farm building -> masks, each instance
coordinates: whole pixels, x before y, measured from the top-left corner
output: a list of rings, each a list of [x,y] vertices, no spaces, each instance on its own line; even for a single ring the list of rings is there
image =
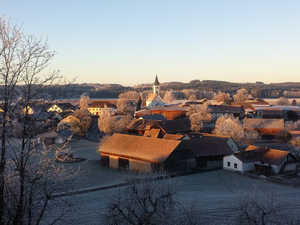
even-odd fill
[[[195,164],[195,160],[194,153],[180,141],[161,139],[156,139],[145,137],[120,134],[115,134],[100,148],[101,162],[102,165],[117,169],[120,168],[127,168],[133,171],[151,172],[153,169],[164,168],[165,170],[174,171],[180,170],[182,171],[194,168]]]
[[[278,174],[290,171],[296,171],[296,163],[297,161],[289,152],[275,149],[262,148],[255,146],[250,145],[245,151],[235,153],[229,156],[225,156],[223,160],[223,169],[228,170],[242,172],[242,173],[255,170],[259,173],[265,175]]]
[[[208,137],[202,136],[201,138],[187,139],[182,141],[183,143],[195,153],[196,159],[196,166],[199,167],[209,167],[214,166],[212,167],[218,166],[222,168],[223,161],[223,157],[226,155],[234,153],[224,138],[216,137]]]
[[[284,130],[284,119],[273,119],[255,118],[245,118],[244,121],[244,125],[243,125],[245,130],[256,130],[263,136],[272,136],[270,137],[280,134],[280,132]]]

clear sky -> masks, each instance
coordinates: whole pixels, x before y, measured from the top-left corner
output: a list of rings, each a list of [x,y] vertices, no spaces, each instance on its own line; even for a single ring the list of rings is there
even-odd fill
[[[45,0],[0,0],[0,13],[23,25],[24,32],[38,37],[43,36],[48,37],[49,46],[58,53],[52,63],[50,68],[62,70],[62,74],[70,78],[77,77],[76,83],[118,83],[124,85],[131,85],[154,82],[156,72],[160,82],[168,82],[173,81],[188,82],[193,79],[206,80],[218,80],[234,82],[249,82],[262,81],[266,83],[291,81],[300,82],[300,0],[294,0],[145,0]]]

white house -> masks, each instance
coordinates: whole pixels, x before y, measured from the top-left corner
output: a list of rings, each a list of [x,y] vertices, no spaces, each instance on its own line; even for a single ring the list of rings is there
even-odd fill
[[[262,148],[255,146],[250,145],[245,151],[238,152],[231,155],[225,156],[223,159],[223,169],[232,171],[236,171],[244,173],[244,172],[249,171],[255,170],[261,174],[267,175],[283,173],[289,171],[296,171],[296,163],[297,161],[289,152],[275,149]]]

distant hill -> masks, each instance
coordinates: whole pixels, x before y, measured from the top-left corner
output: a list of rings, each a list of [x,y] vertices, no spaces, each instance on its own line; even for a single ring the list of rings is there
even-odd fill
[[[193,80],[187,83],[179,82],[171,82],[161,83],[161,90],[167,90],[180,91],[184,89],[193,89],[199,91],[209,91],[216,92],[220,91],[228,93],[232,95],[236,93],[237,89],[246,88],[250,94],[254,97],[265,98],[275,98],[283,96],[289,97],[291,98],[296,97],[300,97],[300,82],[296,82],[276,83],[265,84],[261,82],[251,83],[236,83],[223,81],[207,80]],[[72,84],[67,86],[63,85],[57,86],[53,86],[46,92],[54,96],[56,93],[61,93],[59,97],[64,98],[79,98],[83,93],[87,93],[91,98],[117,98],[121,92],[134,91],[140,92],[152,89],[152,84],[140,84],[133,87],[125,86],[118,84],[105,84],[93,83],[91,84],[85,83],[83,84]]]

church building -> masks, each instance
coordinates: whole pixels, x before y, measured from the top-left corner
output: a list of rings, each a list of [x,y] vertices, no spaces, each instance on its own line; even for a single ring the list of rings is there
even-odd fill
[[[166,103],[164,103],[162,98],[159,96],[159,92],[160,86],[159,84],[157,74],[155,80],[155,81],[153,85],[153,95],[152,93],[146,101],[146,105],[148,108],[152,108],[156,106],[162,106]]]

